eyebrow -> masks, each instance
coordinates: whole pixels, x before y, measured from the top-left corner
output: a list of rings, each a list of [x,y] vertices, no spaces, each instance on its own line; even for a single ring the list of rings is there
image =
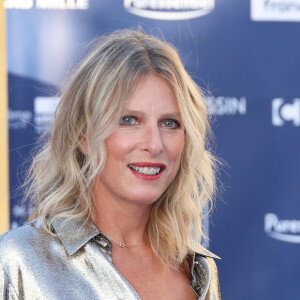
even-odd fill
[[[181,120],[181,114],[176,112],[168,113],[160,115],[160,118],[164,119],[167,118],[172,118]],[[126,108],[125,113],[125,115],[129,115],[145,117],[148,114],[146,113],[141,111],[135,110],[127,110]]]

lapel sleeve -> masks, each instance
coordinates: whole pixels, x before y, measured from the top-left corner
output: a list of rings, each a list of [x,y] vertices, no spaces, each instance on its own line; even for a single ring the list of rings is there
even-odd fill
[[[221,300],[221,297],[219,284],[218,271],[214,259],[210,257],[201,255],[196,253],[193,258],[193,266],[191,270],[192,279],[190,282],[190,284],[197,296],[197,300]]]
[[[202,257],[203,262],[208,270],[209,274],[209,281],[207,285],[207,291],[203,299],[206,300],[221,300],[221,296],[219,282],[218,272],[216,264],[213,258],[207,257],[206,258]]]

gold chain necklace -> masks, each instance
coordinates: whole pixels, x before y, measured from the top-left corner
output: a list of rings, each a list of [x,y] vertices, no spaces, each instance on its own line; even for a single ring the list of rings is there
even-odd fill
[[[146,243],[145,241],[142,243],[134,245],[127,245],[123,243],[118,242],[107,235],[105,236],[109,238],[109,240],[110,240],[116,243],[119,247],[123,248],[128,247],[135,247],[143,245]]]

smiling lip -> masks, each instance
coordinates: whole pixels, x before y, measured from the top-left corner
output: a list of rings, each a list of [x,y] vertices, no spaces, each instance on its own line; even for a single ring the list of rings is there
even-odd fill
[[[132,173],[137,177],[148,181],[155,180],[159,179],[163,172],[166,167],[166,165],[161,163],[152,163],[144,162],[140,162],[138,163],[132,163],[128,165],[129,168]],[[160,169],[159,173],[151,175],[145,174],[140,173],[133,169],[129,167],[129,165],[135,166],[138,167],[158,168],[160,168]]]

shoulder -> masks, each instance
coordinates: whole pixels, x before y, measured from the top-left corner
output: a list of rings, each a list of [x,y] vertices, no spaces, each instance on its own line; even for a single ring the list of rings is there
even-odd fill
[[[5,247],[23,245],[21,244],[26,243],[32,238],[40,237],[39,236],[39,229],[37,225],[36,227],[36,222],[32,222],[14,229],[10,230],[2,235],[0,237],[0,251],[5,249]]]
[[[6,233],[0,236],[0,264],[5,265],[10,263],[13,261],[17,262],[19,258],[25,257],[28,255],[32,255],[36,249],[41,249],[45,247],[48,247],[51,240],[55,240],[55,237],[53,237],[44,231],[39,225],[37,221],[30,223],[25,225],[9,231]]]
[[[197,253],[195,253],[194,264],[194,269],[197,270],[198,274],[200,271],[207,279],[207,280],[211,282],[216,281],[218,282],[219,280],[218,275],[218,271],[215,259],[209,256],[205,256],[201,254]]]
[[[36,235],[36,230],[31,224],[27,224],[27,225],[22,226],[15,229],[11,230],[0,236],[0,254],[2,257],[2,254],[8,251],[18,248],[24,244],[28,243],[32,236]]]
[[[198,292],[198,296],[202,295],[204,297],[200,299],[210,300],[214,299],[218,300],[221,299],[218,271],[215,261],[215,258],[219,259],[219,257],[212,253],[208,250],[202,247],[196,252],[191,252],[192,257],[193,259],[193,263],[191,272],[192,276],[192,280],[191,282],[194,287],[194,290]]]
[[[208,278],[212,281],[218,281],[218,271],[215,259],[219,260],[221,258],[205,248],[201,246],[200,245],[201,248],[196,252],[194,252],[194,262],[195,268],[201,268],[203,273],[206,273]]]

